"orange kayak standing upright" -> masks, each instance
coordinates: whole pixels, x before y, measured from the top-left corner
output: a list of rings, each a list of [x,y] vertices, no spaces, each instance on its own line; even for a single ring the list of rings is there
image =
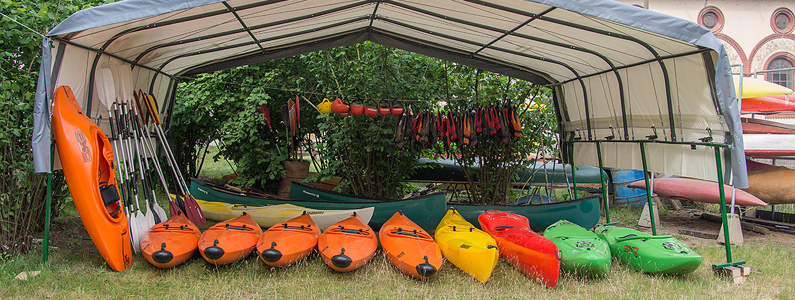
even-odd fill
[[[255,222],[251,216],[244,212],[243,215],[216,224],[212,226],[202,234],[198,242],[199,251],[206,261],[215,265],[226,265],[245,258],[253,252],[256,246],[257,241],[263,232],[259,225]]]
[[[170,268],[178,265],[186,261],[191,258],[196,254],[198,241],[201,234],[199,228],[180,212],[165,221],[158,224],[149,229],[143,237],[141,241],[141,248],[144,258],[153,265],[159,268]]]
[[[400,212],[396,212],[388,221],[383,224],[379,232],[379,236],[383,251],[390,262],[403,272],[417,279],[427,279],[433,277],[442,265],[443,259],[440,247],[436,243],[432,237],[419,226]]]
[[[353,215],[334,224],[327,228],[319,238],[318,243],[318,247],[323,261],[331,268],[339,272],[347,272],[352,271],[364,265],[373,257],[378,245],[378,240],[372,229],[355,213]]]
[[[559,278],[561,256],[557,247],[552,241],[537,234],[530,228],[529,221],[526,217],[511,213],[494,210],[488,210],[479,216],[478,220],[483,230],[491,235],[496,240],[499,251],[506,260],[524,274],[550,288],[555,287]]]
[[[259,239],[257,243],[257,252],[265,264],[274,267],[281,267],[289,265],[305,258],[314,250],[317,245],[321,231],[312,219],[310,215],[305,212],[303,214],[280,224],[275,225],[269,228]]]
[[[81,219],[93,242],[105,260],[114,271],[123,271],[132,264],[132,257],[128,225],[116,184],[114,156],[111,144],[99,127],[84,115],[69,86],[60,86],[56,90],[53,106],[52,124],[59,155],[68,187]]]

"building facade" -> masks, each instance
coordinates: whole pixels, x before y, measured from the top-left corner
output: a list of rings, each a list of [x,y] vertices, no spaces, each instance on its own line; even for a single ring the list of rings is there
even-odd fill
[[[738,74],[742,72],[746,77],[755,75],[759,78],[785,86],[791,89],[795,88],[795,72],[790,70],[756,73],[762,71],[786,69],[795,67],[795,16],[793,12],[795,1],[790,0],[643,0],[621,0],[620,2],[634,5],[695,22],[711,30],[720,41],[724,44],[732,64],[743,64],[743,68],[737,67],[733,71]]]

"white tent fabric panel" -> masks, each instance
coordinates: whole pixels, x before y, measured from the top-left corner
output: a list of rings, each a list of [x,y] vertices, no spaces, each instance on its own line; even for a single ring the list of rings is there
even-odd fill
[[[560,114],[559,130],[568,142],[575,138],[612,144],[621,155],[635,154],[631,140],[643,140],[656,129],[659,141],[694,142],[709,135],[706,128],[710,128],[715,142],[731,145],[731,165],[739,179],[734,181],[741,187],[746,183],[739,119],[728,58],[722,44],[707,29],[688,21],[609,0],[448,0],[430,1],[408,0],[359,1],[345,0],[127,0],[79,11],[57,26],[47,35],[66,46],[65,57],[53,65],[76,76],[60,77],[55,84],[69,84],[92,115],[99,104],[91,82],[96,68],[110,57],[119,63],[132,64],[135,88],[154,93],[159,102],[161,113],[168,117],[174,83],[178,78],[340,46],[355,44],[367,40],[504,74],[555,88],[555,107]],[[648,145],[658,155],[675,155],[669,167],[656,167],[695,177],[714,173],[695,170],[703,165],[689,161],[704,153],[674,150],[670,146]],[[709,155],[700,159],[715,163]],[[615,140],[602,140],[613,134]]]
[[[713,148],[700,146],[693,150],[688,145],[682,145],[655,143],[646,144],[647,167],[649,171],[708,180],[717,181],[717,176],[715,160],[715,153]],[[604,167],[629,169],[643,170],[643,164],[639,145],[634,143],[601,143],[602,158]],[[579,165],[598,165],[596,143],[576,143],[574,149],[574,162]],[[726,158],[721,155],[722,165]]]

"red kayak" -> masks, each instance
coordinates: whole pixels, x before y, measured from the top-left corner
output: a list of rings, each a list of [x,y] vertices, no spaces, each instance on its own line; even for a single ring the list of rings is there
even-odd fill
[[[795,111],[795,102],[790,102],[795,100],[795,96],[787,95],[778,95],[776,96],[767,96],[742,99],[742,112],[753,112],[757,113],[770,112]]]
[[[653,181],[654,193],[664,197],[673,199],[694,201],[706,203],[720,203],[720,191],[716,182],[687,178],[658,178]],[[755,196],[737,188],[735,198],[736,205],[753,206],[765,206],[768,204]],[[732,187],[724,184],[724,193],[727,203],[731,203]],[[633,188],[646,189],[646,185],[644,180],[640,180],[630,184],[629,187]]]
[[[550,240],[536,233],[530,228],[528,219],[521,215],[495,210],[488,210],[478,217],[481,228],[495,239],[499,250],[502,256],[521,272],[548,287],[552,288],[556,286],[560,272],[560,252],[555,244]]]
[[[746,118],[741,118],[743,134],[795,134],[795,125],[787,124],[769,120],[762,119]]]

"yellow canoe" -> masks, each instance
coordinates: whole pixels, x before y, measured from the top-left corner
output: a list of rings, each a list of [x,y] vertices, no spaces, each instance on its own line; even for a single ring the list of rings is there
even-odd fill
[[[451,207],[446,214],[437,227],[435,233],[435,239],[445,257],[457,267],[483,283],[487,282],[499,258],[499,253],[496,242],[490,235],[476,228],[470,223],[465,220],[455,209]]]
[[[768,96],[785,95],[793,94],[793,90],[783,86],[760,79],[749,77],[743,77],[742,86],[743,90],[741,98],[752,98]],[[733,76],[736,95],[739,95],[739,86],[740,88],[739,76]]]
[[[222,221],[244,214],[244,212],[250,215],[258,225],[267,228],[286,221],[301,215],[305,212],[310,215],[312,219],[322,231],[331,225],[348,217],[355,212],[363,219],[365,223],[369,223],[374,211],[374,207],[367,207],[359,209],[347,210],[330,210],[314,209],[288,204],[265,206],[243,205],[238,205],[220,202],[205,201],[197,199],[195,200],[201,208],[207,220]]]

